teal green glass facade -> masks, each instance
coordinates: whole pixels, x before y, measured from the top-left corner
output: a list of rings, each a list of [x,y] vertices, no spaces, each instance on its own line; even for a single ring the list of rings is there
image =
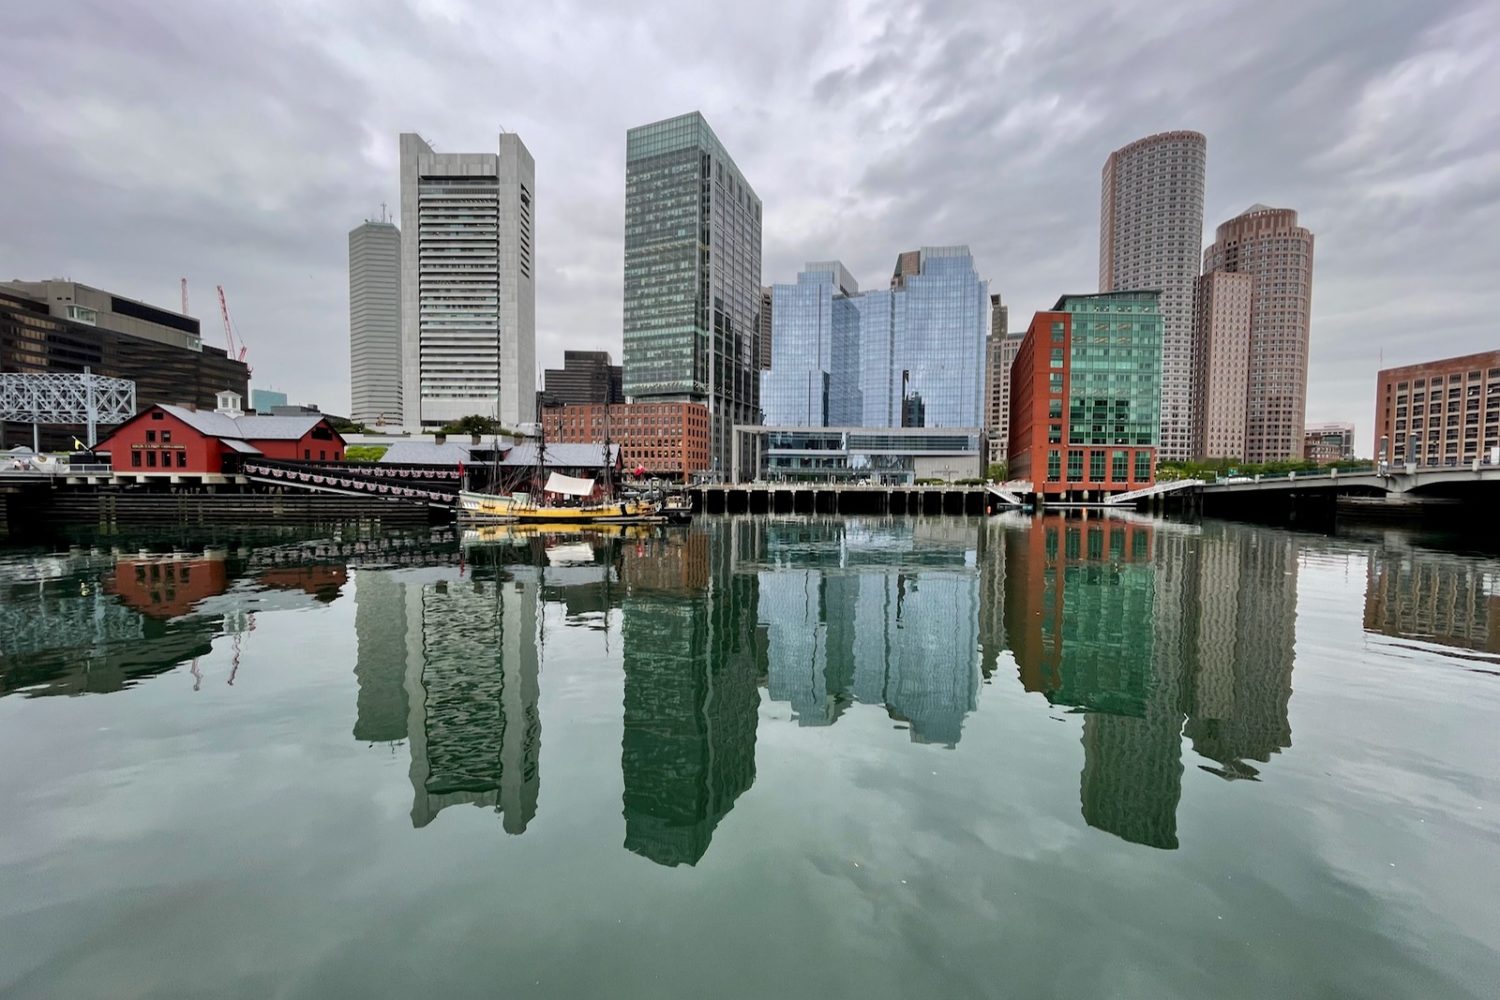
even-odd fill
[[[1068,444],[1158,446],[1160,421],[1163,324],[1155,292],[1123,292],[1062,297],[1056,310],[1069,313],[1071,322],[1068,383]]]
[[[695,112],[629,130],[627,139],[623,341],[623,390],[630,401],[693,401],[707,404],[711,414],[710,459],[716,470],[727,471],[732,426],[759,423],[757,352],[761,303],[761,202],[701,115]]]

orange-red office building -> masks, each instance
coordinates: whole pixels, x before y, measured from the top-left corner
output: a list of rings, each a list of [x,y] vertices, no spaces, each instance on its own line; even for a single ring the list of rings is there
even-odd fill
[[[1154,483],[1161,400],[1162,321],[1155,291],[1126,291],[1061,297],[1053,310],[1036,313],[1011,366],[1009,477],[1031,481],[1037,495],[1057,501],[1088,501],[1145,487]]]

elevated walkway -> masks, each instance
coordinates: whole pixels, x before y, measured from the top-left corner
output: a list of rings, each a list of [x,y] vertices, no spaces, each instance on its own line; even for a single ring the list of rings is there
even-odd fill
[[[1103,500],[1103,504],[1113,506],[1127,504],[1152,497],[1204,486],[1204,481],[1199,479],[1184,479],[1159,482],[1148,487],[1108,496]]]
[[[1032,482],[1020,480],[1012,480],[1001,484],[989,483],[985,484],[987,492],[1007,505],[1019,507],[1025,505],[1022,496],[1031,494],[1034,489]]]

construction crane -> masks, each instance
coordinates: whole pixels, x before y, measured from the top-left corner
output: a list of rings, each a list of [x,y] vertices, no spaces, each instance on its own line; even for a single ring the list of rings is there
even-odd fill
[[[251,373],[251,369],[246,361],[247,347],[235,337],[223,285],[216,286],[225,333],[227,348],[227,353],[230,358],[246,364],[247,370],[247,375]]]
[[[189,299],[187,278],[183,277],[180,280],[181,306],[181,312],[184,316],[189,315]]]

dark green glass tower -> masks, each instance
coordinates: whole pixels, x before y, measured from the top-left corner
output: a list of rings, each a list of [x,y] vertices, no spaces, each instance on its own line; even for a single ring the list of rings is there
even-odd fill
[[[691,401],[707,405],[711,413],[710,470],[728,479],[733,425],[759,423],[757,359],[761,302],[761,202],[701,115],[695,112],[627,131],[623,347],[624,391],[629,401]]]

